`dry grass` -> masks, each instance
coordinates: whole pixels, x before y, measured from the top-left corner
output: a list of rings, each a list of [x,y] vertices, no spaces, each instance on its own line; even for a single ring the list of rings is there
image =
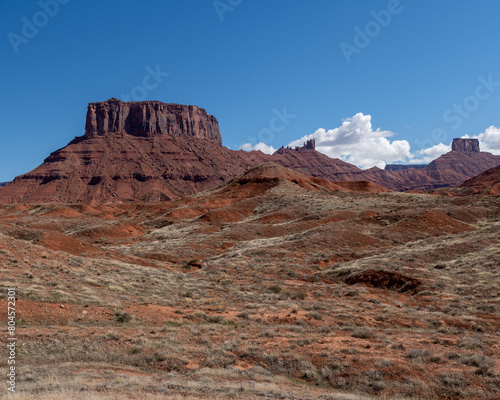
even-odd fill
[[[273,195],[242,205],[251,209],[250,217],[233,223],[198,219],[174,219],[160,206],[113,206],[77,219],[47,217],[43,206],[12,214],[7,206],[0,209],[0,222],[5,228],[0,235],[0,273],[5,286],[18,287],[19,305],[20,364],[19,394],[10,398],[31,399],[196,398],[211,399],[234,398],[380,398],[411,399],[462,398],[487,400],[499,396],[500,266],[500,206],[496,197],[471,197],[462,205],[456,199],[433,196],[392,194],[370,195],[311,195],[300,191],[293,195]],[[349,277],[367,270],[387,271],[422,281],[418,291],[345,283]],[[36,242],[38,234],[54,229],[92,247],[80,254],[51,249]],[[466,210],[469,230],[453,232],[454,227],[429,229],[433,221],[418,218],[425,212],[436,209],[459,218]],[[137,238],[96,237],[87,233],[122,224],[160,226]],[[412,229],[401,228],[411,223]]]

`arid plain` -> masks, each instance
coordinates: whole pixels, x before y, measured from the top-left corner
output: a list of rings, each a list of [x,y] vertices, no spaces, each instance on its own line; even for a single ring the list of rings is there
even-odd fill
[[[432,194],[396,193],[370,183],[335,183],[312,177],[266,162],[213,189],[189,197],[162,203],[138,203],[89,206],[82,204],[3,205],[0,209],[0,259],[3,285],[18,288],[18,355],[20,392],[12,399],[226,399],[363,399],[372,398],[411,399],[495,399],[500,395],[499,359],[500,243],[500,198],[494,195],[472,194],[465,189],[450,189]],[[0,310],[0,320],[6,320],[4,298]]]

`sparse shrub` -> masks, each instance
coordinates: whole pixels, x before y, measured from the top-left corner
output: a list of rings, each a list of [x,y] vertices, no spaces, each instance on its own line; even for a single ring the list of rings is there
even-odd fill
[[[380,368],[388,368],[394,366],[394,362],[392,360],[388,359],[382,359],[375,362],[375,367]]]
[[[165,368],[169,371],[179,371],[183,370],[188,363],[187,361],[172,355],[165,352],[157,352],[151,356],[146,358],[146,363],[156,363],[161,364],[163,368]]]
[[[375,381],[379,381],[383,379],[384,375],[382,371],[378,370],[374,369],[376,370],[370,370],[366,372],[366,376],[371,380]]]
[[[117,332],[113,331],[108,331],[105,336],[107,339],[114,340],[119,340],[119,336]]]
[[[377,392],[379,392],[385,389],[385,385],[383,381],[384,375],[382,371],[378,370],[370,370],[365,373],[369,380],[366,384],[368,391]]]
[[[368,389],[374,392],[378,392],[383,391],[386,387],[387,386],[383,383],[385,382],[377,381],[373,381],[368,383]]]
[[[318,372],[314,366],[310,367],[312,368],[308,368],[300,372],[302,372],[301,378],[308,381],[318,382],[320,379]]]
[[[464,365],[476,367],[477,368],[476,373],[482,375],[487,375],[491,374],[491,368],[496,364],[492,359],[488,357],[483,354],[476,353],[467,355],[461,357],[460,360]]]
[[[298,300],[302,300],[306,299],[307,295],[308,294],[303,291],[298,291],[300,292],[293,293],[289,296],[293,299]]]
[[[328,334],[332,332],[332,328],[328,326],[323,326],[319,328],[319,332],[324,334]]]
[[[163,352],[158,352],[160,353],[155,353],[153,356],[155,360],[161,362],[166,360],[167,358],[167,354]]]
[[[196,314],[197,317],[203,319],[208,322],[211,323],[222,323],[224,320],[222,316],[218,315],[211,315],[201,312]]]
[[[484,345],[484,341],[482,336],[480,335],[473,335],[475,336],[466,337],[459,341],[459,345],[460,347],[472,350],[476,350],[483,349]]]
[[[281,294],[282,289],[281,287],[277,285],[269,286],[267,290],[273,293],[279,294],[280,292]]]
[[[268,329],[263,331],[257,336],[262,337],[272,337],[276,336],[276,331],[271,329]]]
[[[315,310],[316,311],[320,311],[327,310],[328,308],[325,304],[317,302],[314,302],[309,309]]]
[[[362,327],[355,329],[351,334],[352,337],[365,339],[369,339],[375,337],[375,335],[371,328],[366,326],[362,326]]]
[[[444,385],[450,387],[459,388],[463,383],[462,378],[455,374],[439,374],[438,378]]]
[[[305,346],[310,345],[314,342],[310,339],[306,338],[302,339],[301,339],[296,342],[298,346]]]
[[[234,355],[229,352],[219,348],[214,348],[216,349],[211,349],[207,350],[206,357],[202,365],[203,367],[214,368],[224,368],[235,363],[237,359]]]
[[[127,323],[131,321],[132,320],[132,316],[130,313],[126,312],[118,312],[115,314],[116,320],[116,322],[121,323]]]
[[[432,354],[429,350],[417,349],[412,349],[407,353],[406,357],[409,359],[425,361],[429,360]]]
[[[168,326],[175,327],[182,326],[182,322],[171,320],[167,320],[169,321],[165,321],[165,325]]]
[[[341,353],[346,354],[358,354],[360,353],[359,349],[355,348],[342,348],[340,351]]]
[[[130,351],[130,354],[138,354],[142,352],[143,351],[143,347],[141,346],[136,345],[132,347]]]
[[[443,359],[438,355],[432,355],[429,357],[429,361],[433,363],[439,363],[443,362]]]
[[[310,312],[312,313],[308,313],[306,316],[309,318],[317,320],[322,320],[323,318],[322,314],[318,312]]]
[[[454,360],[459,358],[460,357],[458,353],[454,351],[450,351],[445,354],[445,357],[451,360]]]

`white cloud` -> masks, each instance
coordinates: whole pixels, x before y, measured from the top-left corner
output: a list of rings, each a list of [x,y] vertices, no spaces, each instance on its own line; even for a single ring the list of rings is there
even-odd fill
[[[479,139],[481,151],[489,152],[493,154],[500,155],[500,128],[493,126],[491,126],[485,130],[486,131],[474,137],[476,137]]]
[[[259,150],[266,154],[273,154],[276,150],[272,145],[268,145],[262,142],[260,142],[254,146],[250,143],[246,143],[242,145],[241,149],[247,151]]]
[[[393,137],[394,133],[389,131],[384,131],[379,129],[373,130],[371,122],[371,116],[358,113],[351,118],[345,119],[340,127],[329,130],[319,129],[314,133],[303,137],[288,144],[288,146],[293,147],[302,146],[305,141],[314,138],[316,142],[316,150],[333,158],[339,158],[345,161],[363,168],[369,168],[375,166],[384,168],[386,164],[401,161],[405,161],[413,157],[410,152],[410,144],[405,140],[397,140],[391,141],[387,138]]]
[[[428,163],[432,161],[442,155],[450,151],[451,151],[451,144],[447,145],[440,143],[436,145],[422,150],[417,151],[417,156],[409,161],[410,164],[423,164]]]

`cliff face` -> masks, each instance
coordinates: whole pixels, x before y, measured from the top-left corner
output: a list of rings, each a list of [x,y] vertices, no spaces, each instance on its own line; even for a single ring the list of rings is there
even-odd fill
[[[187,137],[209,140],[218,144],[222,144],[218,123],[215,117],[207,114],[205,110],[194,106],[162,103],[158,101],[126,102],[113,98],[103,102],[90,103],[88,107],[85,132],[85,138],[93,138],[105,135],[109,133],[123,133],[140,137],[150,137],[164,135]]]
[[[453,140],[452,147],[452,151],[467,152],[480,152],[479,141],[478,139],[470,139],[454,138]]]

